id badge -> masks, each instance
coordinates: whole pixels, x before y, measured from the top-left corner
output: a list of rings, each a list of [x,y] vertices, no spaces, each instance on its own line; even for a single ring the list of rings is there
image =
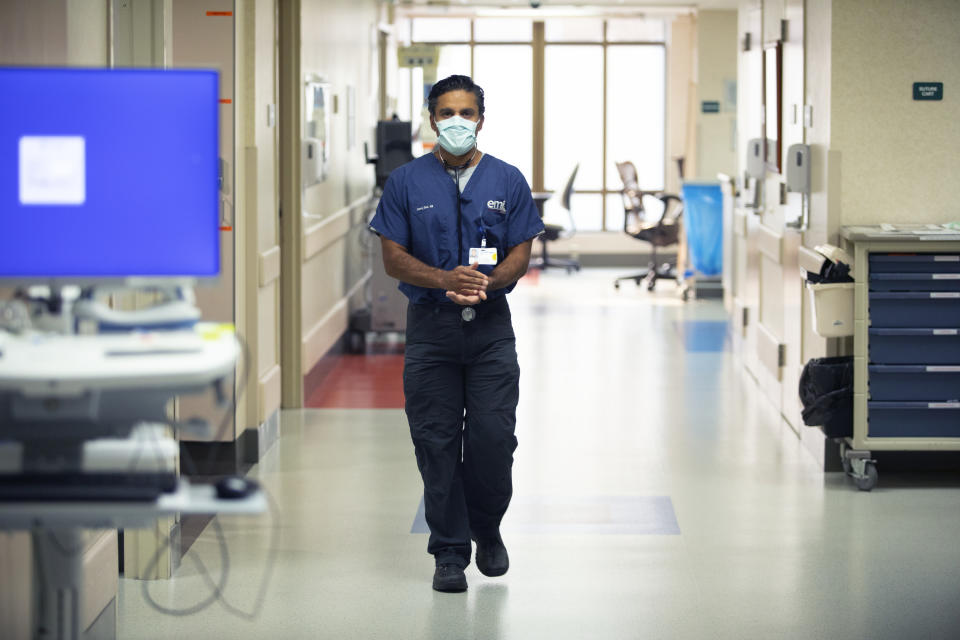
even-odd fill
[[[475,247],[469,249],[469,264],[490,265],[496,265],[498,260],[497,252],[496,248]]]

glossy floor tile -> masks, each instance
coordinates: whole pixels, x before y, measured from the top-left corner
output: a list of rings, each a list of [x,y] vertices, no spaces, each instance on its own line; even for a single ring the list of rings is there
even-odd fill
[[[825,474],[730,354],[724,309],[717,301],[681,303],[667,282],[654,294],[627,286],[617,293],[611,284],[618,271],[586,270],[573,276],[548,272],[523,282],[511,296],[522,372],[514,503],[503,526],[512,561],[508,575],[490,580],[469,566],[467,594],[438,594],[430,589],[432,566],[424,533],[410,533],[423,494],[402,409],[314,409],[284,413],[281,439],[252,471],[272,495],[279,510],[271,517],[219,518],[230,555],[222,599],[247,612],[255,605],[266,570],[271,577],[260,614],[251,621],[219,602],[196,614],[178,617],[161,614],[147,604],[139,581],[121,580],[119,624],[120,637],[551,640],[718,639],[891,639],[960,638],[960,480],[956,474],[881,473],[880,487],[870,494],[858,493],[841,474]],[[154,599],[168,607],[190,607],[211,596],[222,571],[221,544],[210,526],[191,548],[174,580],[147,584]],[[199,561],[214,578],[204,579]]]

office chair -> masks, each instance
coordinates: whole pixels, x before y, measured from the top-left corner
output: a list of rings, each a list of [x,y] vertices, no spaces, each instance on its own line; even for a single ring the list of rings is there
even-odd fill
[[[659,192],[641,191],[638,185],[636,169],[631,161],[617,163],[617,168],[624,186],[621,192],[625,209],[624,224],[624,232],[634,238],[648,242],[651,246],[652,254],[648,268],[638,273],[619,277],[614,282],[615,288],[619,289],[621,280],[633,280],[638,286],[645,281],[648,290],[653,291],[658,279],[677,279],[676,266],[669,263],[658,264],[657,251],[658,247],[664,247],[678,242],[681,218],[683,210],[682,200],[678,195]],[[663,203],[663,211],[657,220],[651,220],[644,207],[643,196],[654,196]]]
[[[540,235],[541,247],[541,256],[531,261],[530,268],[545,269],[551,267],[567,269],[568,274],[572,271],[578,271],[582,268],[578,260],[570,259],[551,258],[548,253],[548,243],[559,239],[572,237],[576,231],[575,223],[571,208],[571,198],[574,192],[573,184],[579,169],[579,164],[577,164],[570,175],[562,193],[561,202],[561,207],[566,210],[569,221],[569,227],[557,224],[545,224],[545,232]]]

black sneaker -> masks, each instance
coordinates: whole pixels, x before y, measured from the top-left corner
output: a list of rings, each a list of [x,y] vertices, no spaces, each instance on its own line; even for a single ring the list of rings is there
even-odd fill
[[[507,550],[498,531],[492,535],[486,536],[474,536],[473,540],[477,543],[476,562],[478,569],[485,575],[491,577],[503,576],[509,569],[509,559]]]
[[[466,591],[468,587],[463,568],[453,564],[437,564],[433,581],[433,589],[440,592],[456,593]]]

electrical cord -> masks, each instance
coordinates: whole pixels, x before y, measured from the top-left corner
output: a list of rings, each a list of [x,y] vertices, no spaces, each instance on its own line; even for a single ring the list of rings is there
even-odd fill
[[[271,521],[265,570],[251,611],[246,611],[227,600],[225,591],[230,571],[230,562],[229,547],[218,517],[214,517],[211,523],[219,544],[221,565],[219,578],[215,583],[210,571],[202,560],[195,554],[188,555],[195,565],[202,579],[211,592],[209,596],[199,602],[188,607],[180,608],[168,607],[157,602],[149,591],[150,582],[145,580],[141,584],[141,593],[150,607],[163,614],[179,617],[185,617],[198,614],[218,601],[229,612],[239,617],[249,620],[255,620],[262,610],[275,564],[278,551],[277,539],[279,524],[279,508],[270,493],[262,489],[267,501]],[[168,535],[145,567],[145,573],[149,574],[155,569],[160,558],[171,546],[171,539]]]
[[[156,602],[148,589],[149,581],[144,579],[141,583],[141,592],[148,605],[155,610],[166,615],[181,617],[195,615],[206,609],[218,600],[227,581],[229,574],[229,555],[225,538],[219,522],[214,517],[213,524],[219,543],[221,562],[221,572],[219,586],[210,596],[198,603],[186,608],[175,608],[167,607]],[[145,573],[149,574],[155,569],[162,554],[171,549],[171,538],[167,536],[164,541],[151,558],[145,568]],[[197,566],[200,573],[209,576],[209,572],[203,562],[193,554],[191,558]]]
[[[184,617],[197,614],[218,602],[229,612],[251,621],[258,616],[264,605],[278,550],[276,538],[279,524],[279,509],[271,494],[266,489],[261,489],[267,500],[271,522],[265,571],[251,612],[246,611],[228,601],[225,593],[230,571],[230,558],[228,544],[218,517],[214,517],[211,523],[219,544],[221,566],[218,580],[214,581],[208,568],[196,554],[188,554],[211,593],[201,601],[190,606],[181,608],[168,607],[157,602],[149,591],[149,581],[143,581],[141,587],[143,597],[151,608],[166,615]],[[239,377],[237,388],[232,399],[230,410],[226,411],[216,434],[216,442],[210,452],[207,462],[209,467],[215,461],[217,451],[222,445],[222,437],[235,414],[237,399],[247,387],[250,379],[250,352],[247,343],[239,334],[234,334],[242,350],[243,375]],[[145,573],[149,574],[155,569],[162,555],[172,547],[171,538],[166,536],[145,567]],[[190,475],[198,475],[196,465],[189,453],[183,451],[182,462]]]
[[[221,604],[226,610],[237,616],[250,620],[255,620],[261,611],[266,599],[266,594],[275,563],[278,547],[276,543],[277,529],[277,515],[279,510],[272,496],[264,490],[264,494],[267,499],[272,522],[268,547],[268,554],[264,576],[261,581],[252,611],[248,612],[228,602],[223,591],[223,587],[213,584],[208,572],[200,572],[209,587],[213,590]],[[202,564],[200,560],[196,558],[196,562]],[[227,554],[227,560],[229,563],[229,555]]]

